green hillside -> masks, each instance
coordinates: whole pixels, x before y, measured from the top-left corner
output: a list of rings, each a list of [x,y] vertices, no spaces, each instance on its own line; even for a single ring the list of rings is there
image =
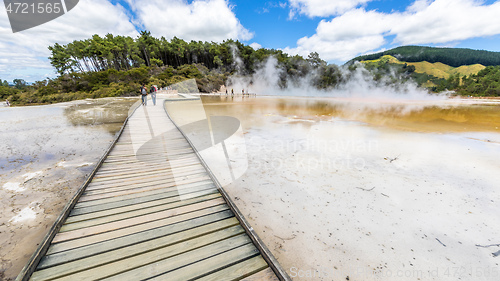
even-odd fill
[[[480,64],[468,65],[464,65],[457,67],[450,66],[440,62],[431,63],[426,61],[416,62],[407,62],[401,61],[394,57],[389,55],[385,55],[377,59],[360,61],[370,71],[373,73],[376,78],[386,77],[391,73],[397,73],[402,74],[399,79],[411,79],[418,83],[420,86],[428,88],[435,92],[440,92],[446,90],[454,91],[458,94],[466,96],[500,96],[500,66],[484,66]]]
[[[348,64],[357,61],[376,60],[386,55],[390,55],[401,61],[410,62],[421,62],[425,61],[431,63],[435,63],[439,62],[454,67],[459,67],[465,65],[471,65],[480,64],[484,66],[491,66],[500,65],[500,52],[495,52],[480,50],[476,50],[460,48],[441,48],[417,46],[405,46],[378,53],[357,57],[348,62]]]
[[[372,60],[365,60],[361,62],[368,66],[378,66],[386,63],[406,65],[415,66],[415,73],[419,73],[431,75],[437,78],[447,79],[454,75],[459,74],[462,76],[465,75],[477,74],[480,71],[486,67],[480,64],[468,65],[463,65],[459,67],[453,67],[440,62],[431,63],[426,61],[418,62],[409,62],[401,61],[394,57],[389,55],[385,55],[378,59]]]

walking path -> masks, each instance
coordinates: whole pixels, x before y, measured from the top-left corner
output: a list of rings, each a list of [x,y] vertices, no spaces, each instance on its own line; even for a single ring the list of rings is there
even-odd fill
[[[163,106],[165,96],[159,94],[156,107],[149,99],[148,106],[140,106],[129,119],[120,137],[82,192],[60,227],[44,251],[42,246],[38,258],[34,258],[17,279],[22,280],[191,280],[278,280],[277,273],[283,281],[289,278],[280,274],[279,266],[259,243],[259,241],[242,221],[237,211],[220,190],[190,144],[167,115]]]

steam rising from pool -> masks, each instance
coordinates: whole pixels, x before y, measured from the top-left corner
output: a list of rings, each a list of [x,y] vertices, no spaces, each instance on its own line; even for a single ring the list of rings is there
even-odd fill
[[[359,62],[355,70],[350,70],[345,66],[340,67],[340,69],[343,80],[335,89],[321,90],[313,86],[313,82],[318,76],[317,71],[312,71],[304,77],[292,79],[278,63],[278,60],[274,57],[270,57],[260,65],[255,73],[249,76],[243,76],[238,72],[228,79],[228,87],[234,89],[236,93],[240,93],[243,88],[245,92],[256,93],[260,95],[303,96],[326,97],[348,98],[390,101],[406,101],[410,100],[419,101],[426,101],[445,100],[449,98],[447,94],[443,94],[439,95],[430,93],[426,90],[418,87],[417,84],[411,81],[402,81],[396,84],[388,81],[396,76],[394,73],[376,82],[372,76]],[[281,77],[285,77],[286,84],[286,88],[280,87]],[[235,59],[236,62],[242,61],[240,60]]]

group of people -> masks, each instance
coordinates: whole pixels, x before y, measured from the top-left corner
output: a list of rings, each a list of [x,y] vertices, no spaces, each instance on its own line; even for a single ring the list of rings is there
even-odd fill
[[[146,84],[143,84],[140,89],[140,92],[142,100],[142,105],[147,106],[147,102],[148,90],[145,85]],[[150,94],[154,105],[156,105],[156,94],[158,90],[157,86],[153,84],[149,90],[149,94]]]
[[[156,94],[158,90],[157,86],[156,85],[152,85],[149,90],[149,94],[147,88],[144,83],[140,88],[140,92],[142,100],[142,105],[147,106],[147,99],[148,94],[150,95],[154,105],[156,105]],[[250,96],[250,93],[245,93],[244,89],[242,89],[242,94],[243,96],[247,95]],[[234,89],[231,89],[231,96],[234,96]],[[228,95],[228,91],[226,88],[226,95]],[[166,89],[168,90],[172,88],[168,87]]]
[[[248,91],[246,94],[244,89],[242,89],[242,94],[243,96],[248,95],[249,97],[250,93]],[[234,89],[231,89],[231,96],[234,96]],[[226,95],[228,95],[228,91],[226,88]]]

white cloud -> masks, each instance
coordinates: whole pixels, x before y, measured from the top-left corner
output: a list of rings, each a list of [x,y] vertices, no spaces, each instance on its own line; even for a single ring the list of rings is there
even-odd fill
[[[221,42],[228,39],[250,40],[254,35],[243,27],[235,15],[227,0],[196,0],[190,3],[182,0],[129,0],[145,29],[150,30],[153,36],[164,36],[168,39],[175,36],[184,40],[209,41]]]
[[[490,5],[482,5],[483,1],[471,0],[438,0],[431,3],[424,1],[419,1],[413,6],[411,10],[400,15],[401,19],[401,23],[391,28],[391,33],[396,35],[396,40],[404,44],[444,43],[478,37],[500,34],[500,22],[499,18],[500,10],[500,2],[498,1]],[[426,2],[428,5],[424,6]]]
[[[329,16],[338,15],[348,11],[373,0],[334,0],[336,1],[328,0],[289,0],[290,5],[291,9],[290,14],[290,18],[293,18],[296,13],[303,14],[309,17],[325,17]]]
[[[126,0],[137,15],[133,19],[131,13],[120,5],[113,5],[109,1],[89,0],[82,0],[75,8],[68,13],[52,21],[37,27],[22,32],[12,33],[6,12],[0,7],[0,79],[11,81],[16,78],[21,78],[31,81],[44,79],[46,74],[54,71],[47,58],[51,54],[47,47],[57,43],[66,44],[75,40],[87,39],[96,34],[103,36],[108,33],[136,37],[138,33],[135,26],[141,26],[151,31],[154,36],[170,38],[174,36],[187,40],[215,41],[220,42],[229,38],[243,40],[250,40],[254,35],[243,27],[233,12],[228,0],[195,0],[188,4],[185,0],[155,0],[151,1],[141,0]]]
[[[249,45],[249,46],[253,48],[254,50],[258,50],[258,49],[262,48],[262,45],[258,43],[254,42]]]
[[[296,48],[285,48],[289,53],[307,54],[313,51],[318,52],[323,59],[330,61],[346,61],[358,55],[378,49],[387,43],[385,37],[391,35],[395,36],[394,43],[405,45],[414,44],[443,44],[478,37],[489,36],[500,34],[500,22],[498,18],[500,11],[500,0],[490,5],[484,5],[483,1],[469,0],[437,0],[433,1],[417,0],[403,12],[384,13],[376,11],[367,11],[363,9],[354,9],[328,21],[322,20],[319,24],[314,35],[298,39]]]
[[[123,7],[119,5],[112,5],[109,1],[89,0],[83,0],[72,10],[66,14],[50,22],[22,32],[12,33],[7,15],[4,11],[0,10],[0,79],[11,81],[16,78],[22,78],[29,81],[44,79],[47,73],[52,73],[52,68],[47,58],[50,54],[48,47],[56,43],[66,44],[75,40],[85,39],[97,34],[103,36],[109,33],[124,35],[138,36],[134,26],[130,23]]]
[[[330,61],[346,61],[358,54],[367,52],[378,48],[387,43],[384,37],[389,32],[388,27],[392,26],[397,23],[397,18],[392,16],[374,11],[366,11],[362,9],[356,9],[346,13],[329,21],[323,20],[319,23],[315,34],[310,37],[304,37],[298,40],[297,44],[298,48],[286,48],[285,51],[305,55],[313,51],[318,52],[323,59]]]
[[[347,40],[339,40],[328,42],[330,41],[325,40],[316,34],[311,37],[306,37],[299,39],[297,48],[290,48],[288,47],[283,49],[286,53],[293,54],[298,54],[302,56],[306,56],[311,52],[318,52],[322,59],[329,61],[335,60],[338,61],[346,61],[353,58],[356,54],[368,52],[385,44],[386,42],[383,36],[379,35],[367,36],[360,37]]]

